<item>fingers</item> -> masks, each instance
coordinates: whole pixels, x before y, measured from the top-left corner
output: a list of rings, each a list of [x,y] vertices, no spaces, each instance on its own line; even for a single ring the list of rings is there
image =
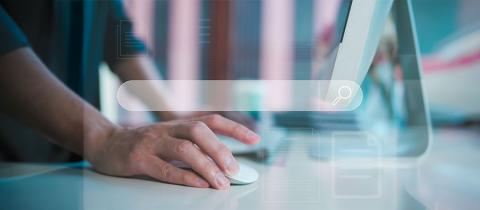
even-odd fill
[[[250,117],[239,112],[227,111],[226,112],[222,112],[221,115],[228,119],[232,120],[246,126],[249,129],[253,131],[256,131],[256,122]]]
[[[232,175],[236,174],[238,171],[238,165],[236,161],[230,151],[222,142],[218,140],[217,136],[209,129],[205,123],[197,121],[182,123],[177,125],[173,130],[172,136],[182,139],[187,139],[191,141],[200,147],[200,149],[213,159],[218,166],[225,174]]]
[[[238,123],[217,114],[213,114],[215,115],[210,115],[201,117],[194,119],[203,122],[211,129],[215,132],[224,135],[234,138],[246,144],[254,144],[259,142],[260,137],[252,131],[246,127]]]
[[[169,155],[171,159],[179,160],[183,161],[189,165],[198,173],[209,182],[211,186],[217,189],[228,189],[230,185],[229,181],[215,163],[210,159],[196,146],[192,142],[187,140],[175,139],[171,138],[167,143],[166,146],[163,150],[163,152]]]
[[[209,184],[203,179],[194,173],[190,171],[184,170],[176,167],[164,161],[159,158],[154,156],[151,156],[145,160],[146,162],[145,167],[141,167],[145,174],[155,179],[166,182],[194,187],[205,188],[209,187]]]

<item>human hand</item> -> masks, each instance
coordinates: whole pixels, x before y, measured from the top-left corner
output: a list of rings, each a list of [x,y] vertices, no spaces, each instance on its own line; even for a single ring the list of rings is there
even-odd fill
[[[217,113],[228,119],[232,120],[245,126],[251,130],[254,131],[256,131],[256,124],[255,120],[251,117],[247,115],[240,112],[233,111],[229,111],[227,112],[221,112]]]
[[[189,186],[205,188],[210,186],[217,189],[227,189],[231,185],[224,174],[232,175],[238,172],[238,164],[227,147],[216,137],[215,133],[229,136],[247,144],[256,144],[261,138],[244,126],[216,114],[186,120],[170,121],[137,128],[120,128],[114,129],[110,137],[91,145],[86,145],[87,153],[87,158],[98,172],[116,176],[128,176],[145,175],[161,181]],[[176,167],[169,162],[174,160],[181,161],[191,166],[196,173]]]

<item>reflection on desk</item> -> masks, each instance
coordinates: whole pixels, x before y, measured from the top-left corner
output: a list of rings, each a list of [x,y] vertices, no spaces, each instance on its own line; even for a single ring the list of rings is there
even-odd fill
[[[480,150],[479,133],[467,130],[443,130],[436,133],[429,152],[419,159],[383,159],[380,165],[370,167],[366,172],[364,167],[351,173],[351,168],[345,168],[346,161],[339,165],[326,160],[320,161],[309,157],[308,148],[323,135],[294,133],[288,137],[289,146],[280,151],[275,160],[268,164],[258,163],[240,158],[239,160],[257,169],[261,175],[259,180],[253,184],[241,186],[233,186],[227,191],[208,189],[200,189],[146,180],[105,176],[94,172],[87,168],[68,165],[50,165],[7,163],[0,164],[0,209],[173,209],[177,210],[192,209],[336,209],[459,209],[467,210],[479,208],[480,202],[480,170],[478,166],[480,159]],[[372,169],[376,175],[372,177]]]

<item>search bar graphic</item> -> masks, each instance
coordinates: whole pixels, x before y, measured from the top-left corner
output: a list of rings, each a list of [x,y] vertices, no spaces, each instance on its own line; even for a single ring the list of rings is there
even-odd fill
[[[348,100],[350,99],[352,95],[352,91],[351,87],[347,86],[343,86],[338,89],[338,96],[332,101],[332,105],[335,106],[339,105],[337,104],[342,100]]]
[[[116,99],[123,108],[130,111],[353,111],[362,103],[363,93],[359,85],[352,81],[344,80],[132,80],[122,84],[117,91]],[[143,103],[138,103],[139,99]]]

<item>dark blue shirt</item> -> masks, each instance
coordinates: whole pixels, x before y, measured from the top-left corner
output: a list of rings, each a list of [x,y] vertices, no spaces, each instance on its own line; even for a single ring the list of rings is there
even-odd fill
[[[132,26],[124,12],[121,1],[103,0],[97,1],[63,0],[0,0],[0,56],[22,47],[31,47],[34,51],[52,72],[71,89],[86,100],[95,106],[99,107],[99,78],[98,73],[99,65],[103,60],[111,66],[125,57],[124,55],[134,55],[145,51],[145,46],[139,40],[132,36],[124,36],[132,34]],[[44,145],[47,141],[29,129],[0,113],[0,159],[38,161],[63,159],[58,157],[62,153],[60,148],[56,148],[51,145]],[[123,44],[122,40],[127,40],[129,44]]]

